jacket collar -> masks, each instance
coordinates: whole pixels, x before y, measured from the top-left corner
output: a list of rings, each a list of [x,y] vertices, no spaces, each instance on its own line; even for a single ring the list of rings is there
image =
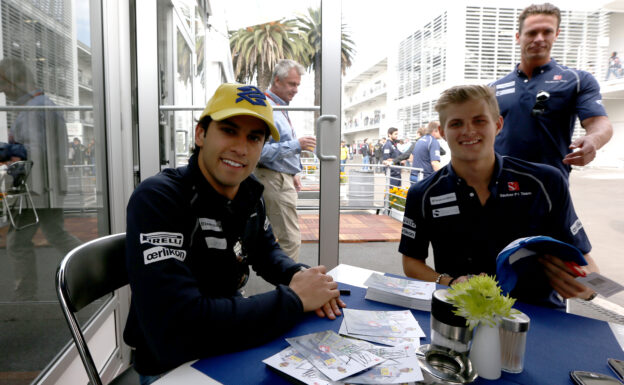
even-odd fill
[[[197,155],[193,154],[189,160],[188,165],[183,173],[195,190],[197,194],[197,199],[204,202],[208,202],[212,205],[222,207],[229,206],[235,209],[241,209],[246,210],[255,206],[256,202],[261,198],[264,187],[256,178],[254,175],[250,175],[249,177],[242,181],[236,196],[231,200],[218,193],[206,179],[199,168]]]

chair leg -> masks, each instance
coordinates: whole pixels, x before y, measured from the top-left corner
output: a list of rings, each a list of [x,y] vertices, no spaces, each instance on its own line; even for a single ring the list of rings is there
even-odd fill
[[[27,201],[26,207],[30,206],[32,208],[35,218],[34,222],[28,223],[21,226],[17,226],[15,219],[12,213],[11,205],[8,205],[8,212],[10,221],[15,230],[21,230],[30,226],[35,225],[39,223],[39,218],[33,201],[27,185],[24,185],[26,192],[20,195],[17,199],[19,199],[19,204],[18,215],[20,215],[22,211],[22,203],[23,195],[25,195]],[[5,196],[5,203],[9,204],[8,203]],[[13,205],[14,205],[18,202],[16,201]]]

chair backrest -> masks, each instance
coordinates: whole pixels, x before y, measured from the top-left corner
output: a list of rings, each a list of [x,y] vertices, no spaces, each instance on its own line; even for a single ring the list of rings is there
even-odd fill
[[[31,173],[33,162],[29,160],[25,161],[19,161],[11,163],[7,168],[7,174],[13,178],[11,185],[6,187],[12,187],[16,189],[20,189],[26,185],[26,181]]]
[[[70,251],[62,260],[57,270],[56,279],[56,288],[59,301],[74,340],[92,385],[100,385],[101,381],[79,325],[74,314],[94,301],[128,284],[128,279],[125,261],[125,233],[120,233],[99,238],[86,243]]]

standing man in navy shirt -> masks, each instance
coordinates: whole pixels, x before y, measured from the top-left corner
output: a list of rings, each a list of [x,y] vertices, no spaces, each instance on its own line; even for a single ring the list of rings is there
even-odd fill
[[[549,164],[559,169],[568,178],[572,165],[582,166],[591,162],[596,157],[596,152],[610,140],[613,130],[602,104],[599,85],[594,77],[587,72],[566,67],[559,64],[551,57],[551,50],[560,32],[561,15],[559,9],[550,3],[532,5],[524,9],[518,20],[519,30],[516,34],[516,41],[521,50],[521,60],[514,71],[493,83],[501,113],[505,121],[505,127],[497,138],[495,148],[498,153],[534,162]],[[587,134],[572,142],[572,136],[577,115]]]
[[[438,100],[436,107],[441,122],[440,133],[446,140],[451,151],[451,163],[430,177],[412,186],[408,192],[399,251],[403,256],[404,273],[408,276],[447,285],[464,280],[471,274],[496,274],[496,256],[508,244],[518,238],[537,235],[546,235],[574,245],[582,251],[588,263],[588,271],[597,271],[597,267],[589,254],[592,247],[574,210],[565,177],[553,167],[497,155],[494,150],[494,139],[503,127],[503,119],[500,115],[493,90],[486,86],[471,85],[454,87],[445,91]],[[592,295],[591,291],[575,281],[574,273],[558,257],[545,255],[539,258],[542,267],[531,271],[530,276],[522,276],[513,295],[523,299],[548,300],[553,289],[565,298],[575,297],[588,298]],[[430,242],[433,247],[435,270],[425,263]]]
[[[397,148],[398,138],[398,129],[394,127],[390,127],[388,130],[388,139],[385,143],[383,147],[383,163],[387,165],[392,165],[394,159],[401,155],[401,151]],[[401,187],[401,169],[390,167],[390,186]]]
[[[440,137],[438,121],[433,121],[428,124],[426,128],[424,128],[423,136],[416,141],[412,153],[412,167],[423,169],[422,173],[423,177],[427,177],[441,168],[440,159],[440,145],[438,141]],[[410,181],[414,183],[418,182],[420,172],[416,170],[412,170],[410,176]]]

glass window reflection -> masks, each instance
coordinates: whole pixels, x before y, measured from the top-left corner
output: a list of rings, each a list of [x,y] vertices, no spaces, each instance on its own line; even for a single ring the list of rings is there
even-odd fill
[[[0,340],[11,349],[11,354],[0,355],[0,373],[12,373],[20,378],[33,379],[69,340],[69,334],[58,304],[54,288],[54,275],[59,262],[66,253],[82,243],[109,232],[105,176],[104,130],[94,118],[94,98],[88,1],[49,0],[43,1],[3,0],[0,4],[0,318],[1,323]],[[80,315],[83,321],[95,312],[97,305]]]

